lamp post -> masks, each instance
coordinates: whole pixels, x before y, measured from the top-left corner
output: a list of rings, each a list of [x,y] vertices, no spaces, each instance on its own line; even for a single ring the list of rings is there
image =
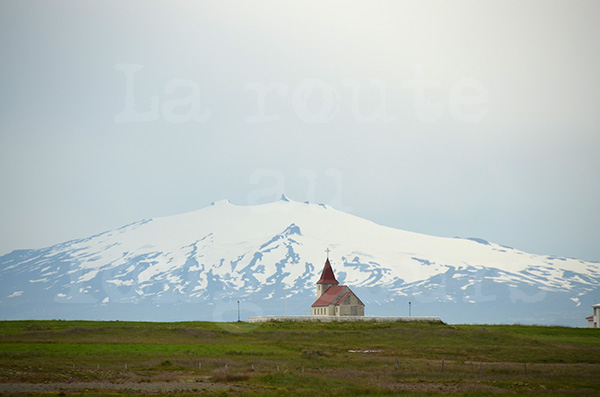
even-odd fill
[[[240,322],[240,302],[238,299],[237,303],[238,307],[238,322]]]
[[[411,303],[409,300],[409,317],[411,317]]]

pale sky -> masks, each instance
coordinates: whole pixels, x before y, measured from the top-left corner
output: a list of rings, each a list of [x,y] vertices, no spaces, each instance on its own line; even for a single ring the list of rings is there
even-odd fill
[[[0,255],[16,249],[39,248],[113,229],[138,220],[193,211],[224,197],[239,205],[273,200],[284,191],[293,200],[322,202],[387,226],[440,236],[478,237],[534,253],[600,260],[600,46],[600,1],[292,1],[4,1],[0,2]]]

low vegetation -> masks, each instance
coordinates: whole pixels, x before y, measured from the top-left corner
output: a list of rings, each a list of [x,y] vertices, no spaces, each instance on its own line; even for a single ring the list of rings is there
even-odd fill
[[[262,324],[197,322],[164,323],[62,321],[0,321],[0,393],[81,393],[85,394],[190,393],[261,395],[292,393],[299,395],[394,395],[403,393],[432,395],[453,393],[470,395],[513,394],[598,395],[600,382],[600,334],[599,330],[556,327],[505,325],[461,325],[352,322],[348,323],[307,323],[275,322]],[[32,386],[46,385],[41,389]]]

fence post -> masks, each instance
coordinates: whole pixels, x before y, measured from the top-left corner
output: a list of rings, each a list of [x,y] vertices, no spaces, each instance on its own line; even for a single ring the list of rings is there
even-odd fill
[[[527,373],[527,363],[524,363],[524,371],[526,375]]]
[[[400,358],[396,357],[396,369],[399,369],[400,367],[399,363],[399,359]]]
[[[443,358],[442,361],[442,365],[441,370],[442,368],[442,373],[444,373],[444,368],[445,362]]]

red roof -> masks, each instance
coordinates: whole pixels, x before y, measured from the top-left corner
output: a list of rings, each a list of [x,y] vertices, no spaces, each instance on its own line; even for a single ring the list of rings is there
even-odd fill
[[[345,298],[349,295],[350,295],[351,292],[349,291],[347,292],[337,301],[336,306],[341,304]]]
[[[593,320],[593,316],[588,316],[590,317],[586,317],[586,320],[591,320],[589,321]]]
[[[327,258],[320,278],[317,284],[335,284],[335,285],[339,284],[335,277],[330,263],[328,258]]]
[[[336,297],[338,297],[346,288],[346,286],[332,286],[327,289],[312,305],[312,307],[324,306],[328,306],[333,303]]]

